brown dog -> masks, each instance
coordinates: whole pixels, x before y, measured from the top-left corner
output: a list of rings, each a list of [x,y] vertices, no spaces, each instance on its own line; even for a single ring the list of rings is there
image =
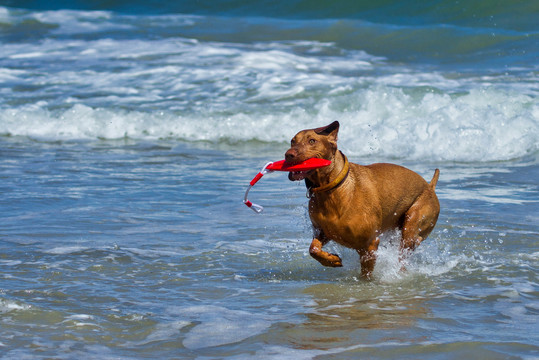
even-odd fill
[[[309,205],[309,213],[314,229],[314,237],[309,249],[311,256],[325,266],[338,267],[342,266],[341,257],[322,250],[323,246],[331,240],[357,251],[360,257],[361,275],[370,279],[375,263],[380,234],[387,230],[400,229],[402,234],[400,247],[401,258],[414,249],[429,235],[436,223],[440,208],[435,189],[440,174],[437,168],[429,184],[419,174],[398,165],[381,163],[364,166],[348,162],[346,156],[337,149],[337,136],[340,124],[336,121],[325,127],[301,131],[291,140],[291,147],[285,154],[286,164],[295,164],[314,157],[332,160],[331,165],[311,171],[288,173],[291,181],[305,180],[310,198]]]

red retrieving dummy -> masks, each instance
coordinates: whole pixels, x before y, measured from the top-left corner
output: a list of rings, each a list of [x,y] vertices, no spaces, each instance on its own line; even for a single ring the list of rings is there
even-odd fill
[[[311,158],[300,163],[292,165],[285,164],[285,160],[281,160],[276,162],[271,162],[265,165],[263,169],[254,177],[246,191],[243,203],[257,213],[261,213],[263,211],[263,207],[259,205],[253,203],[247,200],[247,196],[250,189],[261,179],[263,175],[275,171],[281,171],[292,172],[307,171],[327,166],[331,164],[330,160],[315,158]]]

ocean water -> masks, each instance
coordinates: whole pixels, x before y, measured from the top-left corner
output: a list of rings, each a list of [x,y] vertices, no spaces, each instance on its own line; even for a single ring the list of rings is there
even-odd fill
[[[456,359],[539,359],[539,48],[538,5],[536,1],[385,1],[376,3],[350,0],[324,1],[50,1],[0,0],[0,359]],[[360,279],[358,256],[350,249],[327,245],[343,258],[344,268],[324,268],[308,255],[311,233],[303,184],[289,182],[285,173],[268,174],[250,191],[249,199],[266,207],[259,216],[241,204],[248,183],[266,162],[282,159],[291,137],[299,130],[325,125],[340,120],[339,148],[355,163],[392,162],[407,166],[430,180],[435,168],[442,170],[437,190],[442,210],[435,230],[408,260],[406,273],[399,271],[397,233],[384,234],[372,282]]]

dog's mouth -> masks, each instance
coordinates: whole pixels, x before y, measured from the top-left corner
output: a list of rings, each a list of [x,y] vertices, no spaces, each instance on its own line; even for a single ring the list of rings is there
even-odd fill
[[[305,179],[311,171],[300,171],[296,172],[289,172],[289,174],[288,176],[290,181],[300,181]]]

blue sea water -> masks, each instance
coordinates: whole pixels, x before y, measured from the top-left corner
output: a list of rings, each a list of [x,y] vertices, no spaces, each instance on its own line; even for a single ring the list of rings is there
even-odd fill
[[[148,358],[193,359],[454,359],[539,359],[539,226],[539,48],[538,3],[534,1],[300,1],[40,1],[0,0],[0,359],[127,359]],[[436,228],[409,260],[406,273],[400,271],[395,233],[384,234],[373,281],[359,279],[359,263],[355,252],[332,244],[329,248],[343,257],[343,269],[324,268],[308,255],[311,233],[303,184],[291,183],[283,173],[268,174],[249,192],[250,199],[266,207],[259,216],[241,204],[248,183],[266,162],[282,159],[291,137],[299,130],[323,125],[340,120],[339,148],[355,163],[390,162],[406,165],[429,180],[435,168],[442,170],[437,189],[442,209]]]

